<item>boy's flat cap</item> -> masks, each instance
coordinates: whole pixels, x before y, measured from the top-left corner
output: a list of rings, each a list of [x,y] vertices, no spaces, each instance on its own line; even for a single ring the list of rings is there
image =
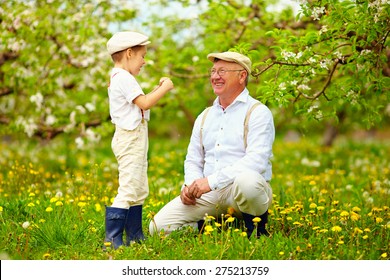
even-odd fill
[[[149,38],[141,33],[129,31],[121,31],[123,32],[118,32],[116,33],[108,40],[107,45],[107,49],[110,55],[117,52],[124,50],[131,47],[142,45],[146,45],[150,43]]]

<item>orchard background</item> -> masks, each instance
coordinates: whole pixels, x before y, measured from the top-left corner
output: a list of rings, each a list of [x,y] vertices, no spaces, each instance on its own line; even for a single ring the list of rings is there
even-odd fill
[[[390,132],[389,60],[390,6],[387,0],[365,1],[252,1],[248,0],[212,1],[97,1],[1,1],[0,10],[0,224],[0,258],[19,259],[383,259],[389,259]],[[237,222],[208,220],[210,226],[203,236],[186,229],[165,237],[149,237],[144,243],[104,253],[101,249],[104,236],[104,206],[110,203],[117,189],[116,163],[109,146],[114,127],[110,122],[107,96],[108,74],[113,64],[106,50],[106,42],[116,30],[136,30],[149,35],[152,43],[148,49],[147,63],[137,78],[146,93],[156,86],[161,76],[171,76],[176,90],[164,98],[158,107],[153,108],[150,124],[149,179],[151,193],[145,206],[144,219],[145,230],[156,212],[173,197],[178,195],[181,184],[185,151],[195,118],[215,97],[209,84],[208,70],[212,64],[206,59],[207,53],[234,50],[247,54],[253,61],[253,73],[248,87],[252,95],[267,105],[274,114],[277,137],[274,148],[274,177],[272,183],[275,195],[270,217],[271,239],[246,240]]]

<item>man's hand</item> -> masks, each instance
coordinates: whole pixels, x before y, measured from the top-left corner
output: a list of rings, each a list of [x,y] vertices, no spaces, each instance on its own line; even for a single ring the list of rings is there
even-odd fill
[[[208,180],[207,178],[202,178],[194,181],[188,188],[188,195],[191,197],[196,198],[200,198],[203,194],[211,191],[211,189],[209,185]]]
[[[191,195],[189,195],[189,188],[186,184],[185,186],[182,190],[180,194],[180,197],[183,204],[188,205],[195,205],[196,203],[196,198]]]

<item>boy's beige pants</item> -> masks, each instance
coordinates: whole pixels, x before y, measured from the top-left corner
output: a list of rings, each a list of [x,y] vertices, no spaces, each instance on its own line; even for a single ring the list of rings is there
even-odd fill
[[[148,163],[147,164],[148,141],[148,130],[147,121],[143,120],[135,130],[129,131],[116,127],[111,146],[118,163],[119,179],[119,185],[118,192],[113,202],[112,207],[127,209],[131,206],[142,205],[147,197],[149,192],[147,173]]]

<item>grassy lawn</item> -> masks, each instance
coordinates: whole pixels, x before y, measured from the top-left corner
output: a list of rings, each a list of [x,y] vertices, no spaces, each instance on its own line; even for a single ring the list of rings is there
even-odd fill
[[[272,181],[274,200],[270,213],[269,230],[272,236],[248,240],[237,222],[225,216],[219,222],[209,217],[207,231],[201,235],[190,229],[184,229],[173,233],[169,236],[149,236],[147,231],[149,222],[160,208],[178,194],[182,182],[183,164],[187,142],[172,143],[168,140],[150,139],[149,172],[150,195],[144,205],[144,230],[149,238],[144,242],[115,250],[101,251],[104,235],[104,208],[113,199],[118,185],[116,163],[110,148],[110,139],[104,140],[95,147],[81,151],[75,148],[73,142],[58,138],[49,144],[43,145],[24,141],[0,142],[0,259],[55,260],[133,259],[146,260],[259,260],[326,260],[330,259],[345,260],[390,260],[390,143],[383,141],[357,142],[341,139],[331,148],[320,147],[315,139],[302,139],[293,143],[277,139],[274,146],[274,177]]]

